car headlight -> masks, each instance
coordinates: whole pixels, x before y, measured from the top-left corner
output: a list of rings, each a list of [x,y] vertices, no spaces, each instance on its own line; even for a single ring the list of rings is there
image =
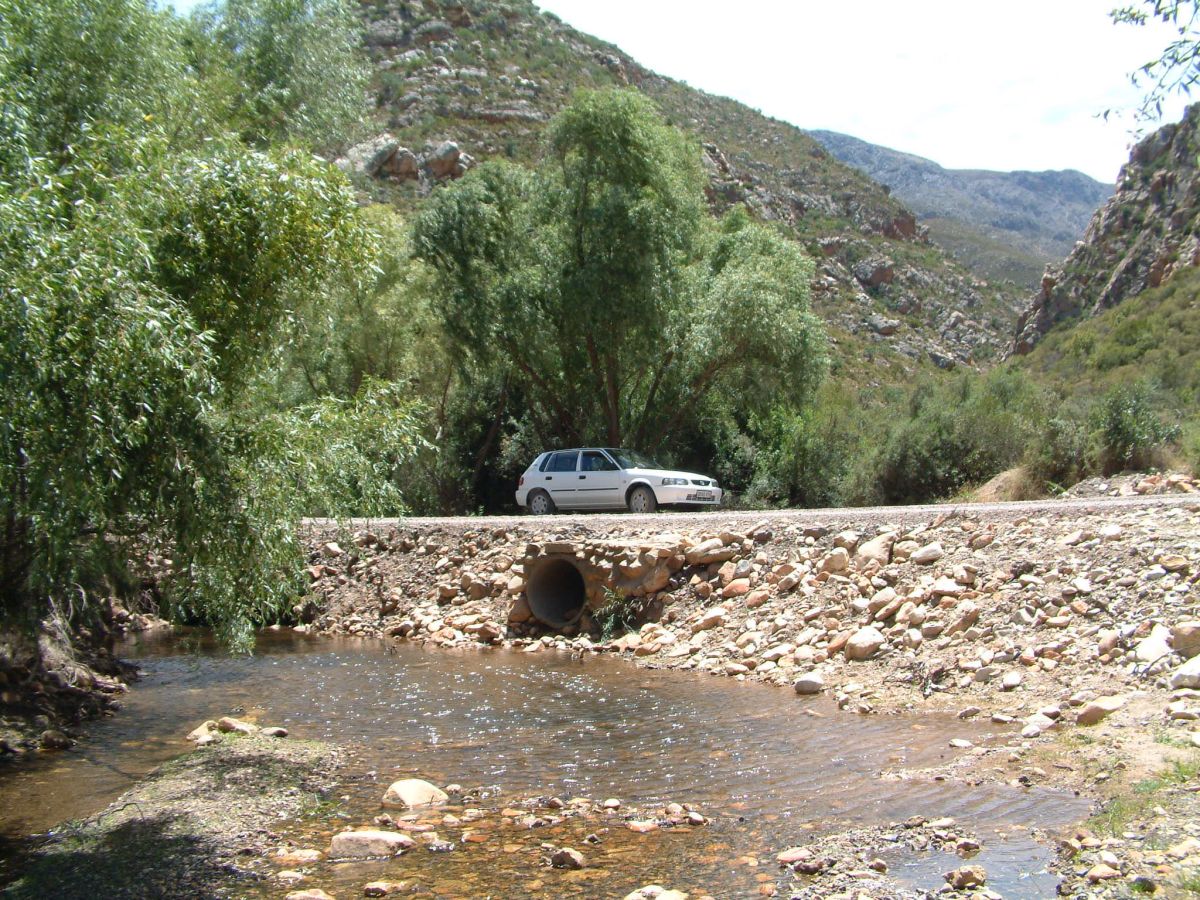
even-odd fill
[[[681,478],[663,478],[661,482],[663,486],[669,486],[673,485],[686,486],[688,483],[687,479]]]

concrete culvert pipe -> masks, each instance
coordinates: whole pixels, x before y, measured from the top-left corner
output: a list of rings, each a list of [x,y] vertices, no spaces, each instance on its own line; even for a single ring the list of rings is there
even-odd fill
[[[545,625],[559,629],[575,624],[582,614],[586,601],[586,591],[583,575],[569,559],[552,557],[541,560],[535,564],[527,579],[526,594],[532,614]]]

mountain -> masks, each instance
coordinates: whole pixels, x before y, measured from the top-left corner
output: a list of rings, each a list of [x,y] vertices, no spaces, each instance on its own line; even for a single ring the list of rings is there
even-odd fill
[[[931,160],[886,148],[837,132],[812,129],[810,133],[838,159],[857,168],[892,189],[892,194],[912,209],[929,228],[931,237],[977,272],[990,279],[1010,279],[1022,285],[1036,286],[1046,264],[1060,261],[1082,235],[1095,210],[1112,194],[1112,188],[1077,171],[1009,172],[946,169]]]
[[[1181,122],[1163,127],[1137,144],[1119,175],[1116,192],[1093,217],[1083,238],[1058,269],[1048,272],[1019,320],[1012,350],[1017,354],[1027,353],[1058,323],[1095,316],[1118,306],[1200,264],[1200,104],[1188,107]]]
[[[741,202],[764,221],[776,223],[803,244],[819,264],[813,285],[814,308],[824,317],[838,352],[839,371],[865,382],[906,380],[916,367],[985,363],[1004,351],[1019,309],[1020,291],[983,282],[930,241],[911,210],[863,173],[838,161],[807,133],[728,99],[709,95],[645,69],[618,48],[575,30],[525,0],[364,0],[360,8],[366,46],[375,65],[376,136],[347,153],[344,162],[374,199],[413,206],[441,180],[461,175],[474,161],[503,156],[536,166],[544,124],[581,88],[633,87],[654,100],[668,121],[694,135],[709,173],[708,199],[715,214]]]

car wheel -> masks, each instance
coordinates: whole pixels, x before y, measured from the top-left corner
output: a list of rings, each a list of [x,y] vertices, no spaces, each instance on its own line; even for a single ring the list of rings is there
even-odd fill
[[[655,495],[650,487],[643,485],[637,485],[629,494],[627,498],[627,505],[630,512],[641,514],[652,513],[656,511],[657,503]]]
[[[544,491],[539,490],[531,493],[528,499],[528,509],[531,515],[547,515],[552,514],[556,511],[556,507],[551,497]]]

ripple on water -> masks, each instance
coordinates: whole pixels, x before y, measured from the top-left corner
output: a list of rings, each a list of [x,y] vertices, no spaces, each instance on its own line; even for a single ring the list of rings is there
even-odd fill
[[[728,861],[808,839],[819,829],[885,823],[915,815],[950,816],[976,832],[1006,831],[1006,838],[986,842],[982,861],[1005,896],[1053,894],[1053,880],[1038,874],[1050,856],[1015,825],[1050,828],[1076,821],[1087,812],[1078,799],[1052,792],[915,779],[880,779],[884,770],[932,766],[951,758],[950,737],[986,743],[992,735],[986,723],[965,723],[950,716],[866,717],[844,714],[822,699],[801,699],[784,690],[679,672],[641,670],[613,658],[488,651],[439,652],[416,646],[266,632],[254,657],[228,657],[204,635],[173,641],[142,641],[126,648],[146,672],[119,715],[98,724],[78,750],[23,768],[0,783],[0,827],[7,836],[45,830],[58,821],[95,813],[151,767],[188,747],[181,738],[198,722],[242,708],[301,737],[360,745],[356,768],[379,773],[350,791],[361,823],[377,813],[377,799],[390,779],[411,772],[436,782],[494,786],[504,796],[616,796],[640,806],[679,800],[715,814],[712,828],[668,838],[672,852],[650,861],[623,837],[610,848],[615,858],[638,856],[636,887],[654,878],[738,890],[754,879]],[[926,887],[935,886],[956,857],[897,857],[894,873]],[[498,853],[487,865],[505,891],[537,879],[536,860]],[[456,871],[461,865],[438,861],[427,877]],[[362,865],[338,870],[358,878]],[[615,883],[607,883],[599,896],[613,896]]]

